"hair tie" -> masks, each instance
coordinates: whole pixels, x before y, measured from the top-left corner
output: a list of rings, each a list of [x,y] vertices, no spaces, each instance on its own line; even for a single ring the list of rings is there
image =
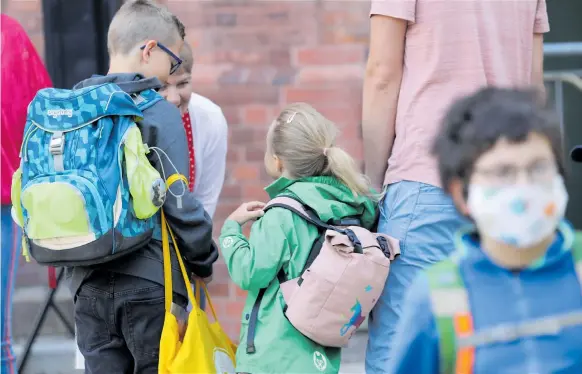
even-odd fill
[[[328,157],[327,156],[327,155],[329,148],[323,148],[323,152],[324,156]]]

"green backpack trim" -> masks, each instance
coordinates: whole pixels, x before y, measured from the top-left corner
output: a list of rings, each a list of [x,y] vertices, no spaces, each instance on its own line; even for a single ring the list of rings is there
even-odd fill
[[[455,258],[449,258],[428,268],[427,274],[429,282],[431,302],[439,337],[439,358],[441,373],[453,373],[456,363],[456,336],[454,324],[454,317],[456,313],[469,312],[468,294],[461,276],[458,264]]]

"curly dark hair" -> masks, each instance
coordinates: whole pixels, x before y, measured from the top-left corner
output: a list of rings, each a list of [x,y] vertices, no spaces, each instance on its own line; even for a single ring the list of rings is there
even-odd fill
[[[562,132],[556,116],[542,105],[535,91],[486,87],[471,95],[458,100],[451,105],[442,122],[442,128],[433,145],[432,153],[437,158],[442,185],[448,190],[451,180],[458,179],[466,181],[472,176],[474,164],[478,158],[493,147],[499,139],[504,138],[514,143],[524,142],[530,133],[537,133],[547,137],[551,144],[552,149],[557,161],[559,172],[565,174],[562,146]]]

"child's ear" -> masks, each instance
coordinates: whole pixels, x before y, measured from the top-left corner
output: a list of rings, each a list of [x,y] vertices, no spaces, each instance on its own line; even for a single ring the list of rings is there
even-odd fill
[[[142,60],[146,62],[146,63],[149,61],[151,54],[153,48],[157,46],[157,42],[154,40],[148,40],[145,44],[143,48],[141,49],[142,55]]]
[[[284,172],[283,171],[283,164],[281,160],[278,156],[274,155],[273,158],[274,158],[276,170],[280,173]]]
[[[458,178],[454,178],[449,184],[448,189],[452,199],[459,212],[465,216],[469,216],[469,211],[467,201],[466,187],[464,182]]]

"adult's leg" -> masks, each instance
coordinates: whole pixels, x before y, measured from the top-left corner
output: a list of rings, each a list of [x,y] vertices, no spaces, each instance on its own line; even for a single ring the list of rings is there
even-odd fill
[[[395,330],[400,316],[402,302],[409,285],[420,270],[443,259],[454,250],[453,240],[454,234],[464,222],[463,218],[459,215],[452,201],[440,188],[417,182],[404,181],[389,186],[384,200],[381,206],[381,215],[379,231],[397,238],[401,241],[401,255],[391,266],[389,277],[380,299],[374,309],[369,324],[369,338],[366,357],[366,374],[388,373]]]
[[[75,301],[75,319],[77,330],[77,343],[80,351],[83,355],[85,362],[85,374],[131,374],[134,370],[133,358],[120,331],[116,326],[119,318],[115,313],[115,308],[113,294],[113,279],[115,275],[107,272],[96,271],[81,287]]]
[[[17,370],[14,353],[12,347],[11,325],[12,305],[12,298],[14,287],[16,272],[18,264],[21,239],[20,230],[17,225],[13,222],[10,211],[11,205],[1,205],[1,260],[0,264],[1,288],[0,294],[1,298],[1,359],[0,374],[12,374],[17,372]]]

